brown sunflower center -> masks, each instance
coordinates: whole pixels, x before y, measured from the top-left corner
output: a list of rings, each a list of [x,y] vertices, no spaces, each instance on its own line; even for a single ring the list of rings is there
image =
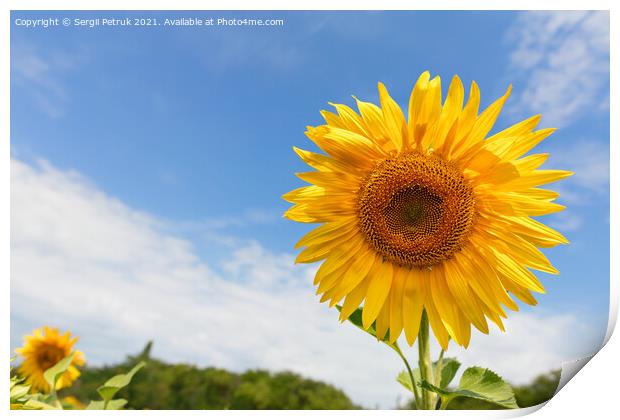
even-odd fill
[[[40,367],[44,371],[53,366],[58,362],[63,359],[66,355],[64,349],[54,346],[49,345],[46,345],[41,347],[37,355],[37,362]]]
[[[360,227],[373,247],[387,259],[399,265],[423,267],[431,266],[449,258],[462,247],[470,232],[474,216],[474,194],[467,181],[459,170],[437,156],[409,153],[380,162],[367,177],[359,192],[358,210]]]

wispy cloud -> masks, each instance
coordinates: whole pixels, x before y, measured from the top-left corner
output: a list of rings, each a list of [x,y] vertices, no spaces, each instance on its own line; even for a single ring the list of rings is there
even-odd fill
[[[194,221],[170,221],[178,230],[218,230],[230,228],[246,227],[250,225],[267,224],[274,222],[278,219],[278,214],[275,210],[271,211],[265,209],[249,208],[237,214],[219,217],[212,217],[207,219]]]
[[[339,325],[334,310],[319,303],[312,290],[313,268],[294,265],[292,254],[271,252],[256,241],[247,241],[230,252],[221,264],[208,264],[196,255],[190,242],[163,229],[163,223],[147,213],[135,210],[101,191],[78,173],[59,170],[43,161],[33,166],[14,159],[11,168],[11,320],[12,346],[17,346],[22,335],[43,324],[53,324],[81,335],[80,347],[86,354],[90,363],[111,362],[139,349],[149,339],[155,339],[155,356],[170,360],[217,366],[237,370],[259,367],[277,370],[290,369],[333,384],[345,390],[357,402],[369,406],[393,407],[398,395],[403,399],[407,395],[393,379],[401,369],[399,361],[387,348],[348,324]],[[590,353],[599,342],[595,330],[574,315],[560,315],[516,313],[508,321],[506,335],[495,331],[488,337],[475,333],[469,351],[449,350],[470,364],[486,364],[512,381],[523,382],[535,375],[559,366],[560,362]]]
[[[58,118],[64,114],[66,106],[71,99],[63,79],[74,71],[88,58],[84,49],[68,52],[59,50],[49,51],[43,51],[30,44],[20,44],[11,47],[11,81],[25,91],[31,98],[39,109],[52,118]]]
[[[604,11],[531,11],[520,14],[513,26],[508,30],[507,40],[517,45],[510,57],[512,69],[517,80],[521,80],[525,85],[517,102],[516,108],[534,114],[543,113],[546,125],[565,126],[577,120],[587,111],[598,110],[607,111],[609,100],[609,13]]]
[[[551,225],[563,231],[576,231],[584,226],[583,219],[588,217],[583,212],[595,205],[601,204],[609,201],[610,187],[610,166],[609,143],[597,140],[578,140],[571,143],[569,147],[555,143],[547,149],[550,153],[549,161],[545,166],[549,168],[568,170],[574,172],[573,176],[557,184],[552,184],[550,188],[560,193],[559,201],[569,206],[569,210],[550,216]]]
[[[550,166],[573,171],[574,173],[570,180],[572,184],[581,188],[589,190],[600,195],[609,195],[610,167],[609,143],[597,140],[580,140],[571,143],[569,147],[557,145],[553,147],[549,161]]]
[[[577,213],[570,210],[566,210],[562,212],[554,215],[550,219],[549,225],[558,230],[562,232],[573,232],[579,230],[583,225],[583,218]],[[563,201],[567,201],[564,198]]]

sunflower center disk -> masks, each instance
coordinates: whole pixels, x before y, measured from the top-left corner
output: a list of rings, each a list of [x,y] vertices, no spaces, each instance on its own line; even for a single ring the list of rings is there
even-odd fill
[[[394,158],[388,159],[378,164],[365,180],[359,192],[358,210],[360,226],[370,244],[387,259],[397,264],[405,266],[430,267],[449,258],[462,247],[471,230],[474,216],[474,194],[467,181],[459,170],[436,156],[411,153]]]
[[[37,356],[37,361],[44,371],[53,366],[58,362],[65,357],[65,353],[62,349],[52,346],[46,346],[42,348]]]

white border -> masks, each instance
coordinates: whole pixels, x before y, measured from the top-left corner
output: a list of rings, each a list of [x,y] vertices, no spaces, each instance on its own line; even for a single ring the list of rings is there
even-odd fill
[[[327,0],[301,1],[264,0],[260,2],[239,0],[216,3],[207,3],[194,0],[165,1],[161,0],[140,1],[136,0],[96,0],[90,1],[64,0],[53,2],[38,0],[7,0],[0,6],[3,22],[0,26],[0,72],[4,93],[10,90],[9,53],[10,10],[256,10],[477,10],[611,10],[611,70],[610,116],[617,110],[618,92],[614,76],[618,69],[617,55],[613,53],[617,38],[618,19],[614,7],[617,2],[598,0],[583,1],[567,0],[562,2],[546,0],[497,1],[481,0],[467,2],[455,0],[415,1],[384,0],[378,3],[366,0],[350,1]],[[543,411],[538,407],[519,410],[486,412],[474,411],[415,412],[394,410],[338,412],[322,411],[320,415],[359,419],[374,417],[378,415],[394,418],[429,417],[454,417],[469,419],[514,417],[534,412],[530,418],[551,419],[560,417],[587,416],[591,418],[609,418],[610,411],[605,402],[614,403],[620,364],[616,355],[620,353],[620,339],[612,334],[617,319],[620,275],[614,257],[618,250],[618,216],[620,212],[618,204],[618,168],[611,164],[610,201],[610,272],[611,276],[609,321],[605,339],[606,345],[579,374],[579,378],[570,382],[549,402]],[[10,359],[10,296],[9,289],[10,267],[10,200],[0,200],[0,231],[2,239],[0,247],[0,265],[3,269],[1,300],[5,315],[0,323],[4,340],[4,361]],[[10,198],[9,149],[10,96],[3,93],[1,102],[0,125],[2,140],[0,147],[0,191],[2,197]],[[276,412],[258,411],[245,412],[231,411],[175,411],[173,415],[188,418],[205,417],[252,418],[315,418],[317,411],[280,411]],[[164,411],[114,411],[114,417],[131,418],[146,416],[167,419],[172,413]],[[105,412],[65,412],[44,412],[50,418],[110,416]],[[610,138],[610,156],[619,156],[617,120],[611,117]],[[8,410],[8,374],[0,387],[1,410]],[[9,411],[11,417],[30,418],[44,413]]]

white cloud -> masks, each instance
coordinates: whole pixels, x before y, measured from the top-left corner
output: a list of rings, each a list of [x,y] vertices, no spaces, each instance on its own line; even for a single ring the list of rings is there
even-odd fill
[[[533,11],[522,13],[514,24],[508,31],[508,39],[516,44],[516,48],[511,55],[511,65],[516,75],[527,81],[517,102],[517,108],[532,113],[543,113],[545,125],[564,126],[579,119],[581,113],[598,109],[606,110],[609,102],[609,13],[604,11]]]
[[[55,325],[81,335],[80,346],[91,363],[113,362],[139,350],[148,339],[155,339],[154,355],[173,362],[180,361],[239,370],[258,367],[276,370],[289,369],[333,384],[343,389],[357,402],[369,407],[393,407],[397,397],[406,395],[393,379],[401,368],[399,359],[387,348],[348,324],[339,325],[334,311],[319,303],[312,290],[312,268],[293,265],[293,255],[272,253],[256,242],[248,242],[231,252],[221,266],[211,267],[199,258],[188,241],[166,233],[162,223],[146,213],[134,210],[102,192],[77,173],[61,171],[45,163],[32,165],[13,159],[11,170],[11,318],[12,348],[20,344],[21,336],[44,324]],[[596,344],[598,330],[573,315],[551,315],[516,313],[507,322],[508,334],[493,332],[490,337],[474,335],[470,350],[456,354],[469,364],[484,364],[517,383],[558,366],[563,361],[589,353]]]

